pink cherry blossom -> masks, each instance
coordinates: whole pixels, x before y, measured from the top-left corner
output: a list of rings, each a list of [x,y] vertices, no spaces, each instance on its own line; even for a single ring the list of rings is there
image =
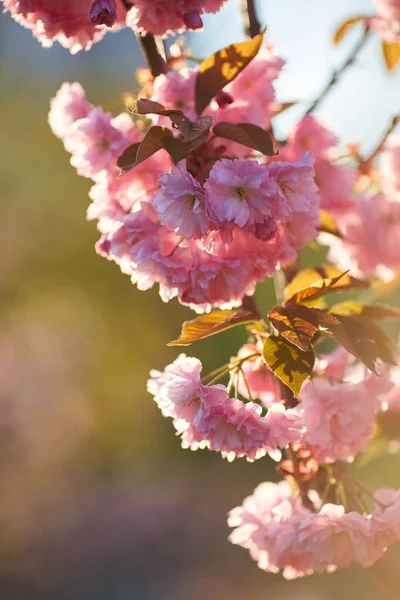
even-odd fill
[[[348,371],[348,369],[354,362],[356,358],[341,346],[337,346],[331,353],[318,356],[315,365],[314,372],[327,378],[338,380],[342,379]]]
[[[400,508],[399,493],[394,490],[378,490],[375,495],[377,503],[371,515],[363,514],[353,511],[347,513],[342,505],[325,504],[317,514],[303,506],[299,496],[295,496],[288,483],[282,482],[278,484],[268,483],[260,484],[254,491],[253,495],[245,499],[242,505],[231,510],[228,517],[228,526],[235,528],[229,537],[231,542],[249,550],[251,556],[263,570],[275,573],[282,570],[284,578],[291,579],[317,572],[331,572],[340,567],[348,567],[353,561],[364,567],[370,567],[384,554],[388,545],[400,537]]]
[[[159,215],[161,224],[167,226],[175,231],[179,235],[190,238],[200,238],[206,233],[209,227],[209,219],[207,214],[206,193],[204,189],[192,176],[187,170],[183,160],[178,165],[173,167],[170,174],[166,174],[161,176],[158,181],[160,189],[153,198],[152,202]]]
[[[387,546],[400,539],[400,490],[396,490],[388,488],[382,488],[375,491],[374,496],[376,503],[371,515],[371,528],[374,535],[382,546]]]
[[[270,408],[273,403],[281,401],[280,385],[278,380],[272,372],[267,366],[262,356],[262,347],[254,344],[246,344],[239,349],[236,357],[231,360],[243,359],[247,356],[252,357],[248,360],[244,361],[241,365],[242,373],[239,377],[238,391],[246,399],[260,399],[264,407]],[[249,396],[249,391],[251,394],[251,398]]]
[[[135,0],[132,8],[128,14],[128,22],[135,30],[145,33],[151,33],[157,35],[164,35],[173,31],[181,30],[188,26],[189,29],[198,29],[200,16],[204,11],[209,12],[217,12],[225,2],[225,0],[173,0],[169,2],[166,0]]]
[[[201,362],[197,359],[181,354],[172,364],[168,365],[163,372],[152,370],[150,373],[151,377],[148,382],[147,388],[149,393],[153,395],[155,400],[163,415],[177,420],[177,422],[184,422],[188,425],[192,422],[197,411],[200,400],[201,391],[203,387],[200,379],[202,368]]]
[[[196,70],[184,67],[178,71],[170,71],[155,78],[153,88],[152,100],[160,103],[167,108],[175,108],[181,110],[189,119],[196,120],[195,103],[195,91],[194,87],[197,74]],[[171,127],[170,118],[151,115],[154,122],[161,125]]]
[[[230,243],[226,243],[222,238],[220,232],[212,232],[202,239],[183,239],[168,228],[157,223],[157,216],[148,233],[135,230],[132,237],[131,228],[135,222],[141,222],[140,214],[146,203],[142,203],[134,214],[123,217],[120,213],[118,217],[123,219],[113,227],[111,222],[102,223],[102,229],[107,235],[98,246],[98,251],[109,259],[116,261],[141,289],[149,289],[155,283],[160,283],[160,296],[165,302],[178,295],[180,302],[190,306],[200,313],[213,307],[227,308],[240,305],[243,295],[254,294],[255,284],[269,276],[278,268],[287,266],[295,259],[300,235],[305,243],[311,238],[304,235],[310,233],[305,222],[302,230],[297,229],[295,234],[279,226],[276,235],[270,240],[262,241],[252,234],[236,227],[232,230]]]
[[[361,277],[377,275],[386,280],[392,279],[400,268],[400,211],[399,204],[388,200],[382,195],[360,197],[354,204],[353,210],[346,214],[340,224],[343,235],[343,239],[328,235],[321,236],[321,241],[330,247],[329,260],[344,270],[350,269],[353,275]]]
[[[288,539],[288,528],[286,528],[285,536],[282,536],[282,525],[293,517],[299,520],[311,514],[309,510],[303,507],[299,496],[295,496],[290,486],[285,480],[277,484],[273,483],[262,483],[258,485],[251,496],[244,499],[243,505],[230,510],[228,517],[228,526],[235,528],[228,538],[231,542],[248,550],[251,556],[257,563],[260,569],[275,573],[282,569],[289,569],[289,565],[296,564],[296,573],[307,574],[312,572],[310,559],[306,555],[294,557],[288,545],[283,543]],[[297,528],[293,527],[295,540],[296,538]],[[274,535],[270,534],[271,529]]]
[[[208,195],[207,199],[209,211],[212,218],[219,226],[226,224],[233,226],[246,227],[250,228],[258,223],[263,224],[274,216],[277,211],[275,204],[276,188],[269,178],[267,169],[255,161],[240,159],[233,160],[223,159],[215,163],[205,185]]]
[[[384,151],[381,155],[380,160],[380,170],[382,178],[382,186],[385,196],[392,201],[400,202],[400,136],[392,136],[386,142]]]
[[[111,113],[105,113],[101,107],[96,107],[89,112],[86,118],[81,119],[72,124],[64,139],[66,149],[72,154],[71,163],[77,170],[77,174],[94,179],[98,178],[101,172],[115,167],[116,160],[122,153],[125,148],[129,146],[131,141],[130,132],[134,127],[132,120],[126,113],[113,118]]]
[[[381,404],[380,394],[387,394],[388,378],[371,375],[359,382],[350,381],[343,383],[317,378],[306,383],[303,387],[299,396],[300,402],[299,408],[302,413],[306,430],[303,438],[309,446],[315,458],[320,462],[333,462],[337,460],[348,461],[352,460],[356,454],[364,449],[372,434],[376,414]]]
[[[342,505],[326,504],[318,514],[311,513],[299,521],[298,526],[297,539],[292,550],[296,553],[305,554],[312,557],[311,563],[313,571],[319,572],[328,571],[349,566],[353,561],[365,567],[371,567],[383,554],[386,548],[378,543],[371,534],[370,519],[366,516],[354,511],[346,513]]]
[[[51,101],[50,106],[50,111],[48,117],[49,124],[54,134],[61,139],[65,138],[72,124],[81,119],[86,117],[93,106],[87,101],[85,91],[79,83],[69,83],[65,82],[61,86],[56,95]]]
[[[310,153],[306,153],[300,160],[294,163],[275,161],[271,162],[268,169],[271,178],[276,182],[279,192],[279,209],[281,218],[291,221],[292,215],[307,214],[307,220],[313,220],[318,219],[319,207],[319,200],[317,194],[317,187],[314,180],[315,175],[313,166],[314,161]]]
[[[399,0],[373,0],[378,13],[377,17],[370,18],[368,21],[369,25],[379,33],[383,40],[390,42],[395,42],[400,40],[400,5]]]
[[[176,361],[165,369],[164,373],[152,371],[147,390],[154,395],[156,401],[164,416],[171,417],[178,435],[182,435],[182,446],[193,450],[204,448],[219,452],[230,461],[236,458],[246,457],[251,462],[280,447],[285,447],[292,441],[297,442],[301,439],[302,425],[300,414],[293,410],[286,410],[283,405],[278,405],[269,411],[265,418],[262,414],[262,406],[251,402],[245,404],[239,400],[230,398],[225,387],[221,385],[203,386],[200,379],[201,367],[200,361],[180,355]]]
[[[347,166],[339,166],[334,162],[326,158],[317,158],[315,162],[315,178],[319,191],[321,208],[325,209],[336,217],[339,225],[342,223],[344,212],[353,210],[354,203],[352,193],[357,180],[357,174],[354,168]]]
[[[5,10],[10,12],[11,16],[24,27],[31,29],[33,34],[44,47],[51,47],[55,40],[74,54],[83,49],[88,51],[94,43],[100,41],[104,36],[107,30],[106,25],[99,25],[95,22],[91,22],[90,15],[93,0],[53,0],[3,0]],[[120,1],[118,0],[117,19],[120,24],[124,23],[126,11]]]
[[[300,159],[306,152],[310,152],[315,159],[323,157],[326,158],[337,147],[338,141],[335,135],[316,118],[309,114],[301,119],[289,133],[286,144],[283,150],[283,154],[287,160],[295,161]]]
[[[118,177],[117,169],[107,169],[96,177],[96,182],[89,193],[92,203],[88,208],[87,219],[99,219],[98,227],[104,234],[114,227],[116,222],[122,222],[126,214],[136,209],[142,202],[151,201],[158,188],[157,180],[160,173],[168,171],[171,167],[171,160],[167,152],[162,151],[156,153],[122,176]],[[139,133],[132,132],[131,141],[139,140]]]

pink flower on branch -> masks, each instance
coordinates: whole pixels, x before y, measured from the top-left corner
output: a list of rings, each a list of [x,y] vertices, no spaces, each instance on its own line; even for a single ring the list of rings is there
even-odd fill
[[[174,363],[166,367],[164,374],[153,370],[148,385],[148,391],[153,394],[158,405],[164,415],[172,418],[177,434],[182,436],[182,447],[191,449],[206,448],[218,452],[230,461],[236,458],[246,457],[251,462],[279,448],[300,440],[303,427],[299,413],[294,410],[286,410],[283,405],[274,405],[264,418],[261,405],[250,402],[246,404],[239,400],[230,398],[224,385],[203,386],[200,379],[201,363],[197,360],[180,355]]]
[[[152,202],[160,217],[161,224],[165,225],[174,230],[177,234],[187,238],[199,238],[204,236],[208,230],[210,225],[207,210],[206,193],[204,189],[192,176],[187,170],[183,160],[175,167],[173,167],[170,174],[166,174],[161,176],[158,181],[160,189],[154,196]]]
[[[319,572],[331,572],[339,568],[348,567],[353,561],[364,567],[369,567],[382,557],[388,545],[400,538],[400,529],[399,492],[394,490],[378,490],[375,495],[376,504],[371,514],[362,514],[356,511],[346,512],[343,506],[327,503],[317,512],[313,512],[302,505],[300,497],[295,495],[288,483],[282,482],[278,484],[262,483],[254,491],[253,495],[245,499],[242,505],[231,510],[228,517],[228,525],[234,529],[229,537],[230,541],[248,550],[251,556],[263,570],[275,573],[282,570],[284,578],[291,579]]]
[[[93,44],[101,40],[107,31],[107,26],[100,24],[97,19],[91,20],[92,5],[102,4],[115,5],[114,0],[101,0],[93,4],[93,0],[34,0],[3,0],[5,10],[9,11],[13,19],[25,27],[32,30],[33,34],[44,47],[51,47],[55,40],[74,54],[82,50],[89,50]],[[117,11],[112,18],[122,25],[125,21],[126,11],[121,1],[118,1]],[[97,13],[93,12],[93,16]]]

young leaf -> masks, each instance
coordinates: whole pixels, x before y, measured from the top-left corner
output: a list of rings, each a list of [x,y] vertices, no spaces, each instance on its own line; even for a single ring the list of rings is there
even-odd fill
[[[335,305],[330,308],[331,313],[344,316],[357,315],[362,316],[368,319],[376,320],[387,319],[395,319],[400,318],[400,310],[394,307],[378,304],[370,306],[354,301],[346,301]]]
[[[390,71],[394,70],[398,64],[400,60],[400,42],[394,41],[389,42],[389,41],[382,40],[382,51],[386,67]]]
[[[194,122],[187,118],[181,110],[177,109],[166,109],[162,104],[145,98],[142,98],[137,101],[135,110],[134,112],[138,114],[154,114],[169,117],[174,127],[180,131],[185,139],[192,141],[195,140],[204,134],[208,133],[212,123],[212,116],[206,116],[200,117]]]
[[[361,21],[365,20],[365,16],[356,16],[348,19],[342,23],[335,31],[333,37],[333,41],[335,45],[339,44],[351,28],[352,29],[354,25]]]
[[[351,317],[340,317],[338,324],[332,326],[327,333],[348,351],[367,366],[371,371],[375,373],[375,364],[378,357],[376,344],[371,334],[361,325]]]
[[[220,91],[244,69],[258,53],[263,39],[263,32],[253,38],[246,41],[230,45],[225,47],[208,57],[200,64],[196,81],[195,92],[195,105],[197,114],[200,115],[210,102],[215,95]]]
[[[176,340],[169,342],[167,346],[187,346],[199,340],[240,325],[258,321],[251,311],[238,311],[222,310],[209,313],[201,316],[193,320],[184,322],[182,328],[180,337]]]
[[[273,147],[272,139],[269,133],[260,127],[249,123],[241,123],[235,124],[227,122],[221,122],[214,126],[213,131],[214,135],[226,139],[236,142],[254,149],[267,156],[271,156],[275,154]]]
[[[138,151],[140,146],[140,142],[132,144],[124,150],[123,154],[119,157],[117,161],[117,165],[119,169],[123,174],[127,172],[134,167],[138,163],[136,163]]]
[[[269,312],[268,316],[272,324],[286,340],[293,344],[303,351],[307,351],[311,349],[311,342],[314,335],[320,327],[325,329],[339,322],[334,316],[325,311],[314,308],[310,308],[299,304],[291,304],[284,307],[280,306],[276,306]]]
[[[311,268],[300,271],[288,285],[285,289],[285,301],[288,303],[298,303],[313,300],[332,292],[366,288],[370,284],[352,277],[346,272],[342,272],[334,266],[326,265],[322,265],[321,267]]]
[[[327,210],[321,209],[320,212],[320,224],[318,230],[321,232],[328,233],[337,237],[341,238],[343,237],[340,231],[337,223],[335,219]]]
[[[378,325],[365,318],[358,316],[349,316],[335,315],[339,323],[330,326],[326,331],[329,336],[333,338],[347,350],[367,366],[371,371],[375,373],[375,363],[378,358],[390,364],[396,364],[392,352],[391,348],[393,344],[391,340]]]
[[[117,165],[120,170],[125,173],[151,156],[161,149],[165,149],[171,156],[175,164],[186,157],[189,151],[187,144],[173,137],[172,133],[168,128],[157,126],[153,126],[147,132],[142,142],[134,144],[128,147],[118,159]]]
[[[141,98],[136,101],[134,110],[132,112],[136,114],[142,114],[140,115],[151,114],[164,114],[168,111],[161,103],[145,98]],[[183,114],[182,111],[173,111],[175,112],[179,112]]]
[[[315,360],[313,351],[303,352],[280,336],[276,337],[271,336],[266,340],[263,351],[263,356],[266,363],[275,374],[286,386],[290,388],[295,396],[298,395],[304,382],[311,375]]]

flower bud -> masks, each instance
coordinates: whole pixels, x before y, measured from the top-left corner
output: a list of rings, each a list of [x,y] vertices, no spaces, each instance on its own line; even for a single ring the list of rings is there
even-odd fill
[[[230,104],[232,104],[234,101],[233,97],[228,93],[224,91],[220,91],[215,97],[215,100],[220,108],[223,108]]]
[[[95,0],[92,5],[90,12],[90,17],[92,24],[101,25],[106,25],[107,27],[111,27],[114,25],[116,18],[116,13],[117,9],[116,5],[115,0]]]
[[[202,29],[203,27],[203,22],[200,15],[197,13],[192,12],[194,13],[187,13],[183,15],[183,18],[186,28],[190,30],[195,30]]]

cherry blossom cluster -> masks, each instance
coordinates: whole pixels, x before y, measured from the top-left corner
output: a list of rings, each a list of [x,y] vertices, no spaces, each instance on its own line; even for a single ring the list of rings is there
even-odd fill
[[[360,509],[347,511],[341,504],[324,503],[319,510],[313,511],[306,507],[286,480],[277,484],[271,483],[262,483],[255,489],[253,494],[245,499],[242,506],[237,507],[230,511],[228,519],[229,526],[234,528],[229,538],[231,542],[248,550],[251,556],[263,570],[275,573],[282,571],[285,578],[290,579],[318,572],[331,572],[339,568],[347,567],[354,562],[366,568],[371,566],[383,555],[390,544],[400,539],[400,492],[389,488],[378,489],[374,494],[371,511],[362,513]],[[314,501],[316,505],[321,505],[321,499],[315,494]]]
[[[111,0],[1,0],[5,11],[10,12],[13,19],[23,26],[31,30],[34,36],[45,47],[51,47],[55,40],[74,54],[81,50],[89,50],[93,44],[100,41],[110,27],[117,29],[124,26],[132,27],[137,32],[164,35],[173,31],[200,29],[203,25],[201,15],[205,12],[216,13],[226,0],[137,0],[133,1]]]
[[[394,133],[385,143],[380,159],[380,169],[370,177],[367,191],[354,197],[343,212],[336,217],[343,234],[342,239],[324,236],[323,242],[330,246],[329,259],[341,269],[344,264],[356,275],[366,277],[377,276],[385,280],[393,280],[400,267],[400,178],[399,174],[400,154],[400,138]]]
[[[152,394],[163,415],[173,419],[173,424],[182,441],[182,447],[191,449],[206,448],[219,452],[230,461],[243,456],[252,461],[278,449],[286,447],[288,443],[300,441],[303,427],[300,413],[294,409],[287,409],[279,402],[274,403],[266,415],[262,415],[262,407],[254,402],[245,403],[238,399],[230,397],[226,387],[222,385],[203,385],[200,378],[202,366],[198,359],[181,354],[172,364],[167,366],[164,372],[152,371],[147,390]]]
[[[288,579],[349,566],[352,561],[368,568],[384,554],[388,546],[400,538],[400,492],[389,489],[378,489],[373,496],[346,475],[341,480],[334,470],[340,461],[351,462],[358,452],[362,452],[371,438],[377,415],[397,403],[399,393],[394,384],[398,375],[398,367],[382,371],[379,376],[367,373],[348,352],[340,348],[328,355],[319,355],[314,376],[301,390],[296,408],[286,408],[281,385],[262,359],[261,353],[262,343],[244,345],[229,365],[231,374],[229,385],[203,385],[201,378],[202,365],[199,360],[182,354],[162,372],[152,371],[148,387],[163,415],[171,418],[184,447],[193,450],[205,448],[219,452],[229,460],[245,456],[250,462],[268,453],[279,460],[279,451],[289,447],[296,451],[302,448],[308,460],[302,463],[302,476],[315,475],[316,489],[308,489],[306,504],[293,480],[260,484],[242,505],[229,512],[228,525],[234,528],[229,541],[247,549],[260,568],[275,573],[281,571]],[[346,501],[352,510],[329,500],[327,491],[339,482]],[[324,495],[318,485],[322,473],[325,490]],[[228,390],[236,389],[235,398],[230,398]]]
[[[88,103],[80,84],[64,84],[52,102],[49,121],[54,133],[63,140],[66,150],[72,154],[71,163],[80,175],[93,179],[95,184],[89,194],[93,202],[89,208],[88,217],[98,219],[102,237],[97,246],[98,253],[116,262],[142,291],[158,283],[162,300],[167,301],[174,297],[200,312],[213,307],[231,307],[239,305],[244,294],[253,295],[256,283],[294,261],[298,249],[317,236],[319,221],[319,198],[314,178],[314,161],[309,152],[299,153],[295,160],[256,160],[245,147],[235,143],[210,137],[186,160],[173,167],[167,152],[161,151],[117,179],[116,159],[128,145],[141,139],[143,135],[127,112],[115,117]],[[223,101],[219,96],[212,102],[208,112],[215,122],[245,120],[264,126],[269,126],[275,101],[272,81],[278,74],[283,63],[266,48],[224,91]],[[194,111],[194,86],[195,70],[185,69],[155,78],[153,99],[168,107],[179,107],[190,118]],[[249,93],[255,80],[263,91],[259,96]],[[156,123],[171,126],[167,117],[155,116]]]
[[[285,106],[276,101],[274,84],[285,64],[259,36],[252,40],[228,47],[196,68],[186,67],[185,52],[164,59],[156,53],[162,68],[156,68],[153,55],[132,109],[116,115],[90,103],[79,83],[64,83],[51,102],[49,123],[55,135],[62,141],[78,174],[92,181],[87,219],[96,220],[101,236],[95,247],[98,254],[116,263],[141,291],[158,285],[163,302],[176,298],[202,316],[183,325],[181,336],[170,345],[186,345],[232,326],[245,324],[250,338],[223,366],[203,375],[200,359],[181,354],[162,371],[151,370],[148,388],[163,416],[170,418],[183,449],[210,449],[230,461],[242,458],[252,462],[268,455],[275,460],[283,482],[260,484],[251,496],[229,513],[230,541],[247,549],[260,568],[292,578],[351,565],[372,566],[400,536],[400,491],[384,488],[369,493],[349,474],[348,464],[366,449],[386,417],[398,411],[400,372],[386,334],[374,319],[400,317],[394,306],[369,306],[353,301],[331,307],[324,299],[328,293],[369,287],[368,279],[395,280],[400,269],[400,140],[393,132],[399,117],[372,153],[365,158],[356,144],[349,144],[344,152],[330,128],[312,115],[318,99],[281,142],[274,137],[274,118]],[[73,52],[88,48],[103,37],[108,28],[132,27],[141,38],[202,27],[202,13],[219,11],[224,0],[72,0],[3,0],[4,8],[47,47],[56,40]],[[378,16],[353,18],[364,22],[364,39],[371,27],[379,31],[386,45],[399,40],[400,6],[398,0],[375,0]],[[327,246],[330,264],[298,272],[299,250],[317,241]],[[278,305],[263,312],[253,299],[257,284],[275,275]],[[342,344],[326,355],[320,348],[324,337]],[[355,54],[347,60],[342,70],[354,62]]]

